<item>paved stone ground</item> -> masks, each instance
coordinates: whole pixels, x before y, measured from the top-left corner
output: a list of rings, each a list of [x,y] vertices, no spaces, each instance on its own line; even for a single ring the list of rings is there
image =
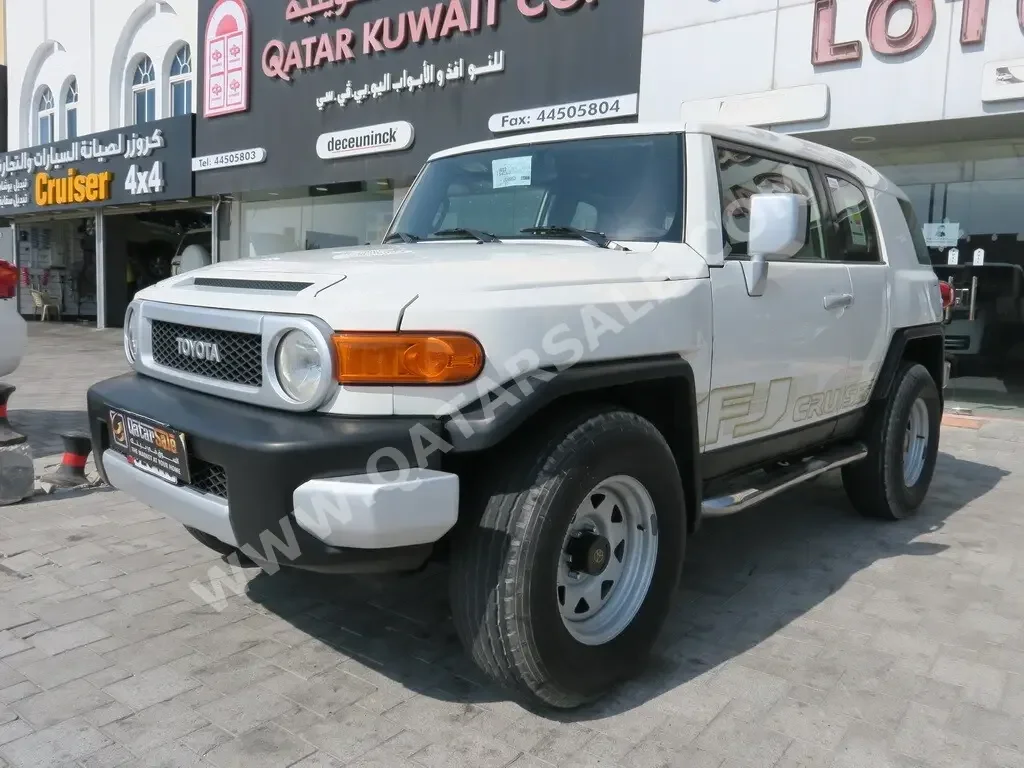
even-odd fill
[[[710,522],[691,545],[683,589],[648,673],[594,709],[556,718],[525,712],[482,681],[460,652],[448,617],[443,572],[381,580],[248,572],[240,579],[176,525],[111,489],[39,498],[0,510],[0,764],[25,768],[143,766],[431,768],[451,767],[690,768],[1021,768],[1024,764],[1024,530],[1020,520],[1024,426],[993,423],[980,430],[946,429],[934,490],[918,519],[890,526],[858,519],[831,477],[747,514]],[[117,335],[79,329],[34,326],[29,358],[14,377],[13,423],[30,433],[38,450],[60,450],[52,431],[82,421],[83,393],[90,382],[124,369]],[[211,567],[225,599],[212,608],[189,585],[197,580],[215,595]]]

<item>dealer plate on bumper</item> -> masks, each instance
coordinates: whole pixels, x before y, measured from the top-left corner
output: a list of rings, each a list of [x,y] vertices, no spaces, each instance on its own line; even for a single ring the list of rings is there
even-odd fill
[[[172,429],[168,426],[125,411],[109,409],[108,418],[111,440],[111,448],[124,455],[137,468],[173,484],[190,482],[185,435]]]

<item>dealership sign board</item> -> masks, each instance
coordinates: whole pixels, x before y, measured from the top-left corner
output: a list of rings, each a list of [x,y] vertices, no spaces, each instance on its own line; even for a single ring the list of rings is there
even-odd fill
[[[0,216],[8,217],[26,213],[84,208],[108,205],[149,203],[192,196],[193,188],[190,164],[193,146],[193,115],[187,115],[0,154]]]
[[[864,25],[867,43],[872,52],[882,57],[898,57],[916,52],[933,37],[938,25],[935,0],[870,0],[866,5]],[[816,66],[860,61],[863,57],[863,47],[860,40],[837,40],[836,29],[839,0],[815,0],[811,53],[812,64]],[[990,0],[962,0],[960,11],[959,38],[961,46],[968,47],[984,44],[988,20]],[[892,17],[897,10],[910,11],[909,24],[898,32],[891,30]],[[1024,0],[1015,0],[1016,21],[1024,34]],[[999,0],[1000,5],[1010,5],[1009,0]]]
[[[560,126],[636,120],[644,3],[615,0],[315,0],[200,0],[199,29],[201,48],[199,83],[202,104],[196,130],[196,154],[200,157],[223,157],[260,148],[257,161],[206,164],[196,178],[197,193],[206,194],[412,176],[430,153],[449,146],[511,132]],[[381,141],[365,139],[379,132]]]

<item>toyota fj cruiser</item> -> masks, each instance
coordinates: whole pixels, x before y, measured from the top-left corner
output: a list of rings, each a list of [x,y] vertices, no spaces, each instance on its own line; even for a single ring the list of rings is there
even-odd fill
[[[853,157],[795,138],[751,128],[690,124],[607,126],[514,136],[437,152],[425,164],[380,245],[324,250],[213,264],[141,290],[124,317],[124,349],[135,372],[96,384],[87,395],[97,465],[109,483],[179,521],[218,553],[241,552],[270,571],[282,564],[322,572],[412,571],[434,558],[449,559],[453,621],[469,653],[487,674],[529,700],[567,709],[598,697],[640,667],[668,613],[687,543],[704,516],[736,512],[837,467],[853,506],[865,515],[895,521],[913,514],[925,498],[936,463],[946,370],[943,353],[943,297],[908,199],[882,175]]]

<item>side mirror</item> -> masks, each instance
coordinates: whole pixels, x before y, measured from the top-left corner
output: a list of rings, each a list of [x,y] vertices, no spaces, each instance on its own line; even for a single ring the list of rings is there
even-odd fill
[[[755,194],[750,199],[748,251],[751,260],[742,264],[749,296],[762,296],[767,283],[768,264],[771,259],[786,259],[795,256],[806,243],[808,219],[808,202],[803,196],[789,193]]]

